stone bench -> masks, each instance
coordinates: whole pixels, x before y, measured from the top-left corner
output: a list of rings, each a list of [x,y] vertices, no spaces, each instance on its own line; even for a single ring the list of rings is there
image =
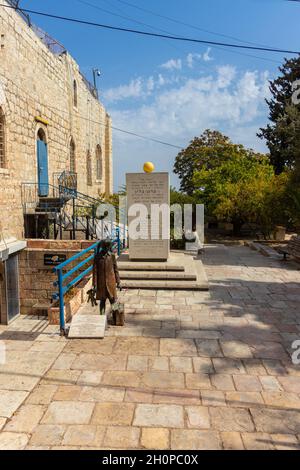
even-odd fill
[[[298,259],[300,259],[300,235],[291,238],[291,239],[286,246],[278,250],[278,252],[282,254],[284,256],[284,260],[287,260],[287,256],[289,255],[294,257]]]

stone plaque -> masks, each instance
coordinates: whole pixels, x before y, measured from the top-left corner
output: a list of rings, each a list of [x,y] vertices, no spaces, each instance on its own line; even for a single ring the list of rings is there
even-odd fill
[[[162,220],[164,216],[160,214],[159,218],[151,218],[152,213],[151,208],[155,205],[170,205],[170,186],[168,173],[153,173],[149,174],[143,173],[131,173],[126,175],[127,191],[127,197],[128,211],[134,204],[142,204],[148,209],[148,219],[140,224],[144,226],[145,233],[148,229],[148,239],[133,239],[129,233],[129,254],[130,260],[168,260],[170,251],[170,236],[166,237],[166,233],[164,233],[162,228],[163,222]],[[129,226],[134,219],[138,216],[132,216],[128,215],[128,222]],[[170,222],[168,215],[168,219],[163,221],[169,226]],[[156,229],[156,235],[152,235]]]

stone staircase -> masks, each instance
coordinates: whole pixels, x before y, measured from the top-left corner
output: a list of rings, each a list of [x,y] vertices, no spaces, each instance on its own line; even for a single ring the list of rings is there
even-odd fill
[[[189,254],[180,253],[176,252],[172,252],[170,258],[167,262],[135,261],[130,261],[128,255],[121,255],[118,262],[122,286],[129,289],[153,289],[166,290],[170,289],[179,290],[196,290],[205,291],[209,290],[207,277],[201,260]]]

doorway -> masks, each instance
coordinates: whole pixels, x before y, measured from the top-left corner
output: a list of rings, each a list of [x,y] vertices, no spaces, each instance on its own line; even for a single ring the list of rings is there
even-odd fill
[[[13,254],[15,255],[11,255],[5,263],[6,290],[7,306],[7,318],[9,324],[12,320],[20,314],[20,308],[19,285],[19,275],[18,254]]]
[[[37,135],[37,156],[38,178],[38,195],[41,197],[47,197],[49,193],[49,185],[48,162],[48,152],[46,136],[44,129],[40,128]]]

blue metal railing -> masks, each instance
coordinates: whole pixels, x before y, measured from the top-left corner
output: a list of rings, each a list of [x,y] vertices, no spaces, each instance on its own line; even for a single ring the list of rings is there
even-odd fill
[[[58,291],[53,295],[53,299],[59,302],[59,306],[60,330],[62,335],[65,335],[66,329],[65,330],[64,298],[65,294],[80,281],[91,273],[93,269],[93,265],[92,264],[84,270],[86,266],[93,261],[96,252],[101,242],[100,240],[86,249],[68,259],[68,260],[53,268],[53,270],[57,275],[58,279],[54,283],[54,287],[58,287]],[[116,239],[112,241],[113,246],[116,250],[119,256],[120,256],[122,250],[121,247],[120,231],[116,228]],[[66,270],[70,264],[88,254],[94,252],[85,259],[81,261],[68,271]],[[80,269],[84,269],[74,278],[70,281],[66,283],[70,277],[76,274]]]

